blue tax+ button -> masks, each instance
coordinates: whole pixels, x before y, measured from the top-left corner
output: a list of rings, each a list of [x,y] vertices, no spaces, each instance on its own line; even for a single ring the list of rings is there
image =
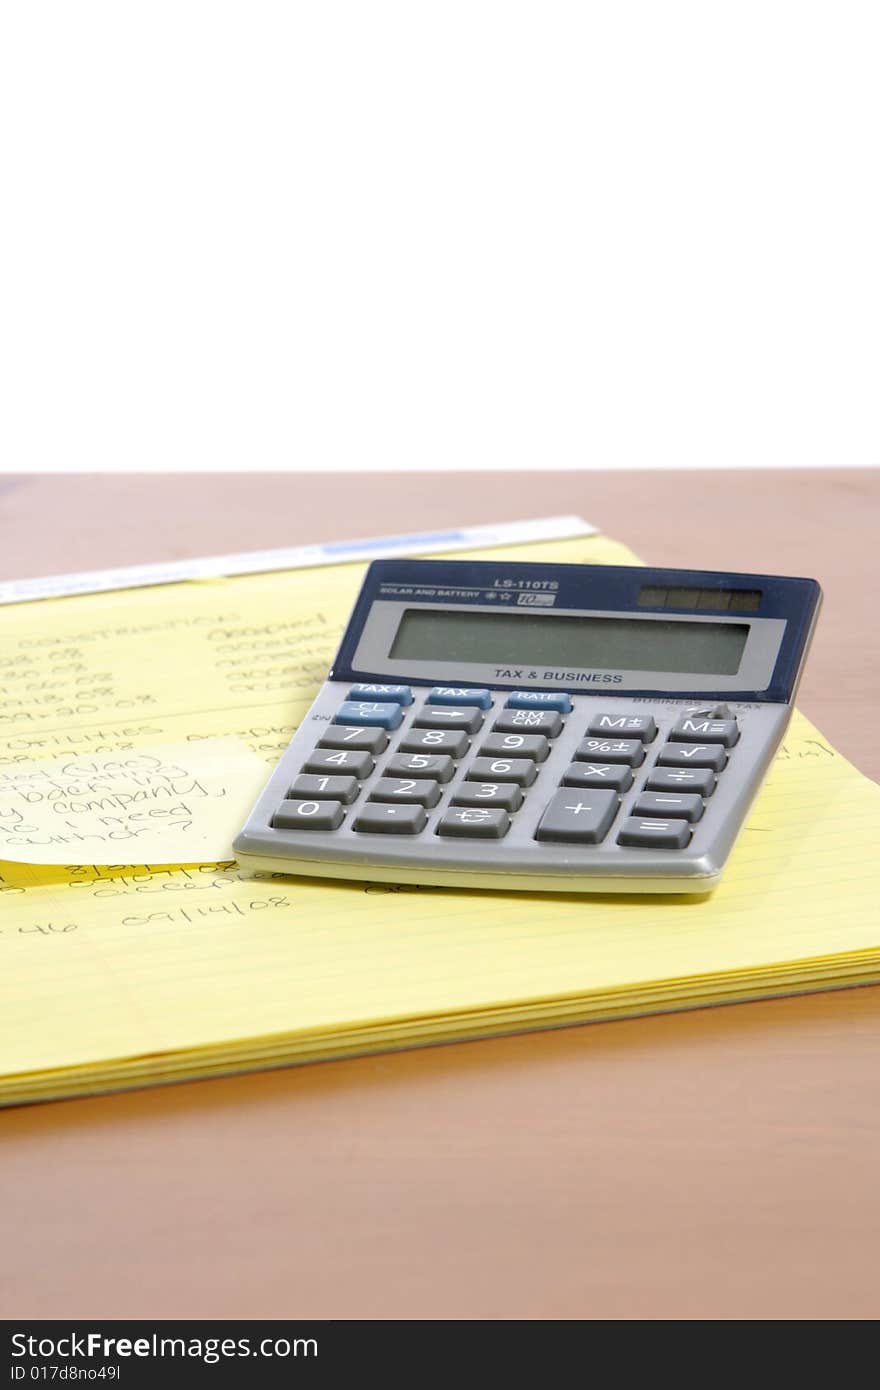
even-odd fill
[[[403,706],[407,706],[413,703],[413,696],[411,688],[405,685],[377,684],[355,684],[350,690],[347,697],[349,701],[372,702],[378,701],[396,703]]]
[[[489,709],[492,705],[492,697],[489,689],[475,688],[441,687],[433,687],[429,693],[426,702],[431,704],[476,706],[482,709]]]
[[[401,724],[403,717],[402,707],[397,703],[345,701],[340,707],[335,716],[335,724],[356,725],[364,727],[379,727],[389,730],[395,729]]]
[[[566,714],[571,712],[573,707],[569,696],[564,693],[524,691],[515,691],[505,701],[505,708],[522,709],[550,709]]]

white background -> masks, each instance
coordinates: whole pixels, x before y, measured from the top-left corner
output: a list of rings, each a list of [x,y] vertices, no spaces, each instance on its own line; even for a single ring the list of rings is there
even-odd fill
[[[880,7],[875,3],[710,3],[495,3],[463,2],[357,3],[43,2],[6,3],[0,23],[0,277],[0,468],[6,469],[554,468],[877,465],[880,461]]]

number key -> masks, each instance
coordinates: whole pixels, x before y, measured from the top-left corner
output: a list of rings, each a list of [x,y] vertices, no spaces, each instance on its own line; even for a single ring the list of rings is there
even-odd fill
[[[452,806],[490,806],[499,807],[509,812],[517,810],[522,803],[523,797],[519,786],[514,782],[499,783],[493,782],[466,781],[462,783],[451,799]]]
[[[484,740],[479,750],[480,754],[487,757],[500,757],[529,758],[542,763],[548,756],[550,748],[549,741],[543,734],[496,734],[491,735]]]
[[[412,803],[427,807],[434,807],[440,799],[441,793],[439,783],[431,779],[413,779],[384,777],[377,780],[369,792],[369,801]]]
[[[343,822],[344,814],[341,803],[335,800],[312,800],[286,799],[272,817],[272,827],[276,829],[289,829],[323,831],[334,830]]]
[[[422,729],[409,731],[397,747],[400,753],[414,753],[447,754],[456,759],[460,758],[467,752],[469,741],[465,732],[457,730],[442,730]]]
[[[381,728],[372,728],[331,724],[324,731],[318,741],[318,747],[332,749],[351,748],[361,751],[365,751],[375,755],[383,752],[388,745],[388,734]]]
[[[455,768],[453,758],[448,755],[408,754],[400,754],[390,759],[383,769],[385,776],[400,777],[429,778],[445,783],[452,779]]]
[[[529,786],[536,780],[537,768],[533,758],[496,758],[478,757],[473,760],[465,774],[466,780],[511,782],[521,787]]]

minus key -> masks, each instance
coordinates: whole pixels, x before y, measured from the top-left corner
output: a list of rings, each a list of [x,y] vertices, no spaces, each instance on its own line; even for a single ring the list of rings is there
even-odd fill
[[[690,822],[696,822],[702,817],[704,809],[703,797],[695,793],[673,792],[645,792],[637,800],[632,811],[633,816],[669,817],[685,819]]]

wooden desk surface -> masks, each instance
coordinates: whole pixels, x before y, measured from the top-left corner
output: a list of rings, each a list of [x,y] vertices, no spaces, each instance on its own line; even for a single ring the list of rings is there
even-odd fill
[[[438,1048],[4,1112],[0,1117],[0,1169],[5,1197],[0,1316],[38,1318],[284,1317],[866,1319],[880,1315],[880,988],[867,988]],[[816,575],[827,597],[801,694],[800,706],[862,770],[880,779],[876,621],[879,473],[715,473],[0,477],[0,578],[564,512],[580,513],[658,564]]]

